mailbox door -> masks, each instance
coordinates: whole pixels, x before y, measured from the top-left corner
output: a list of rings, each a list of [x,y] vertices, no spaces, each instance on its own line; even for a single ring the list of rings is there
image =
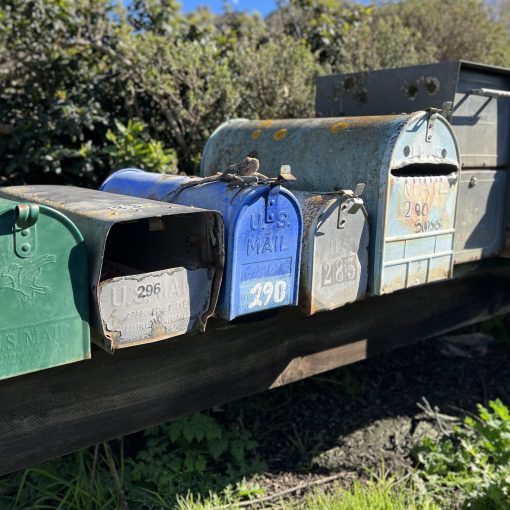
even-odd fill
[[[462,64],[455,96],[452,120],[452,124],[458,139],[461,154],[462,166],[468,168],[486,167],[493,168],[505,168],[509,166],[510,152],[510,72],[502,73],[486,68],[472,67],[467,64]],[[507,93],[508,97],[491,97],[479,95],[476,91],[482,89],[488,89]]]
[[[317,219],[316,227],[313,237],[309,237],[309,242],[313,242],[313,265],[311,291],[311,313],[318,311],[331,310],[363,298],[366,292],[368,276],[368,221],[364,207],[355,208],[352,199],[335,199],[322,213]]]
[[[63,215],[49,207],[24,204],[20,207],[31,212],[26,220],[16,218],[17,202],[0,199],[0,299],[2,312],[0,319],[0,379],[90,358],[90,339],[88,321],[88,281],[87,256],[82,236],[73,223]]]
[[[104,329],[114,340],[117,348],[154,341],[159,338],[169,338],[184,334],[194,329],[196,322],[202,320],[202,314],[209,309],[213,282],[213,273],[206,268],[193,268],[177,267],[170,269],[137,275],[115,277],[100,283],[98,301]]]
[[[228,304],[228,319],[264,310],[291,305],[298,305],[299,271],[302,237],[302,220],[300,208],[294,197],[286,190],[278,186],[257,186],[249,194],[241,208],[238,199],[231,202],[231,218],[227,249],[230,265],[227,269],[226,289],[230,289],[230,296],[224,296]]]
[[[502,170],[495,170],[481,169],[469,170],[463,169],[460,174],[460,182],[458,202],[458,210],[462,212],[457,215],[455,238],[455,263],[461,263],[471,261],[497,254],[503,245],[504,231],[503,224],[506,196],[508,171]]]
[[[447,278],[452,275],[456,206],[458,191],[458,149],[450,127],[440,116],[433,116],[424,122],[423,116],[415,116],[408,124],[395,143],[387,177],[386,204],[381,204],[380,212],[383,223],[376,233],[378,237],[382,232],[385,238],[377,240],[375,256],[374,278],[372,291],[376,294],[388,293],[403,288]]]

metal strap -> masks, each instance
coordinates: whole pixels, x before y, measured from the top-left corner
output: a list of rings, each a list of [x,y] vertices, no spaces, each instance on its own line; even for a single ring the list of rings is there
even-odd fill
[[[510,91],[500,90],[496,89],[480,88],[478,89],[473,89],[468,92],[468,94],[494,98],[510,98]]]

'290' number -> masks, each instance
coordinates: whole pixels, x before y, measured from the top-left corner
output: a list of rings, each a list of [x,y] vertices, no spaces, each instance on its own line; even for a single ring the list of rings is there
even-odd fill
[[[157,296],[161,291],[161,287],[160,283],[157,283],[153,285],[149,284],[145,286],[142,285],[137,288],[137,292],[138,298],[145,298],[149,297],[153,295]]]
[[[252,301],[248,306],[250,309],[261,306],[267,306],[272,300],[275,303],[281,303],[285,300],[287,291],[287,283],[283,280],[277,280],[274,284],[270,281],[263,283],[259,282],[255,286],[251,288],[250,293],[253,297]]]

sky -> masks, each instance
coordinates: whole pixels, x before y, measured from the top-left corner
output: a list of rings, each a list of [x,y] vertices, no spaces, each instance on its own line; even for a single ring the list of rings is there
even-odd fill
[[[252,12],[257,11],[264,16],[275,9],[276,4],[275,0],[227,0],[228,2],[234,10],[240,10]],[[213,12],[219,14],[224,12],[225,0],[180,0],[179,2],[182,6],[183,11],[187,12],[195,10],[198,6],[207,6]]]

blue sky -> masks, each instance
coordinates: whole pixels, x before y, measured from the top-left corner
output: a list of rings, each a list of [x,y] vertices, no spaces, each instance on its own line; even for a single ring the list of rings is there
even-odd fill
[[[234,10],[253,11],[257,11],[265,16],[275,8],[276,0],[259,0],[255,1],[251,0],[229,0],[229,3]],[[193,10],[200,6],[207,6],[215,13],[223,13],[225,4],[224,0],[179,0],[185,13]]]

